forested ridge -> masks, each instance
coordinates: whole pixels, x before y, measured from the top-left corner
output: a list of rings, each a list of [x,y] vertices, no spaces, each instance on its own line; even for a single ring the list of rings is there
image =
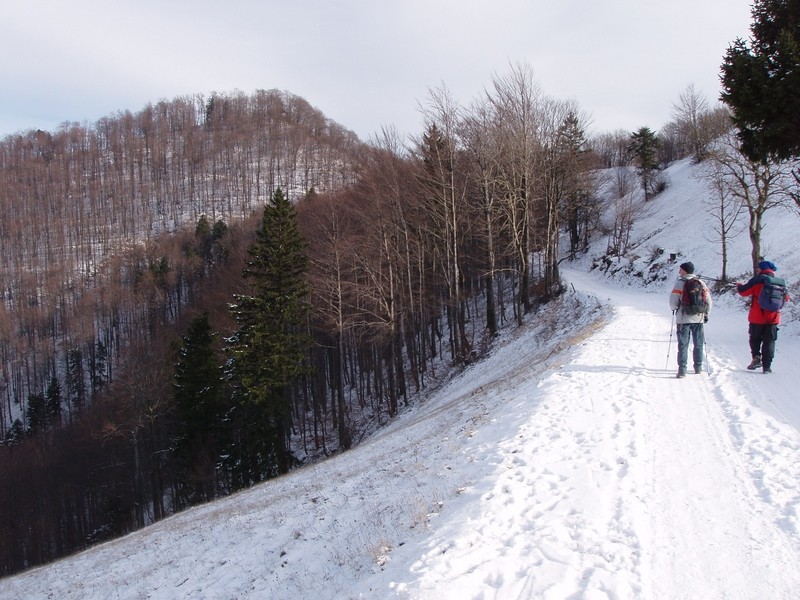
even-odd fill
[[[358,141],[354,135],[326,119],[302,99],[274,91],[245,95],[181,98],[147,107],[136,115],[124,113],[103,119],[91,126],[66,123],[55,133],[36,131],[6,138],[0,145],[0,248],[3,324],[0,431],[5,434],[14,413],[12,401],[20,402],[23,414],[28,394],[44,391],[41,383],[58,372],[59,350],[81,352],[81,359],[75,370],[91,370],[93,381],[107,379],[121,340],[137,336],[146,306],[141,298],[97,298],[102,293],[117,296],[135,288],[144,298],[155,293],[149,287],[174,287],[163,299],[168,320],[176,318],[182,304],[193,255],[163,247],[171,243],[161,234],[193,231],[201,216],[211,223],[232,223],[252,214],[280,187],[293,196],[311,189],[333,190],[352,180]],[[65,390],[78,402],[83,402],[87,390]],[[75,309],[91,302],[97,305],[95,312]],[[99,345],[108,358],[94,357]],[[81,312],[81,323],[70,322],[76,312]]]
[[[525,314],[560,294],[559,262],[582,251],[597,232],[610,236],[610,252],[618,251],[631,224],[617,219],[610,230],[601,230],[598,168],[632,164],[629,131],[586,140],[585,119],[576,105],[544,97],[525,67],[495,79],[486,96],[467,108],[458,106],[445,90],[433,91],[425,107],[425,130],[409,143],[388,130],[367,145],[296,96],[276,91],[174,99],[106,118],[92,125],[65,124],[55,132],[32,131],[0,142],[0,251],[2,286],[0,309],[0,438],[0,574],[9,574],[138,528],[180,510],[278,475],[316,457],[347,449],[393,415],[429,382],[482,356],[501,327],[521,324]],[[657,145],[663,161],[692,152],[689,134],[676,125]],[[638,197],[635,183],[617,181],[618,197]]]
[[[227,306],[240,283],[246,249],[258,224],[252,220],[278,188],[295,197],[310,190],[332,191],[352,182],[361,143],[353,133],[328,119],[301,98],[284,92],[261,91],[249,96],[240,93],[178,98],[147,106],[137,113],[118,113],[91,124],[65,123],[55,132],[32,131],[0,141],[0,362],[0,436],[3,440],[0,483],[0,574],[43,562],[142,525],[198,499],[168,498],[168,472],[177,444],[173,383],[178,341],[197,310],[207,310],[221,329],[230,329]]]

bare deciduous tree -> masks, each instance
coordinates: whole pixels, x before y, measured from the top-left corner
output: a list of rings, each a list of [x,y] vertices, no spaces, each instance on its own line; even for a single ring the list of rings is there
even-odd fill
[[[761,246],[764,214],[775,207],[785,205],[788,196],[783,185],[790,177],[790,167],[784,163],[774,162],[755,162],[747,158],[740,150],[740,146],[733,131],[721,137],[713,144],[710,154],[711,159],[715,162],[715,170],[719,185],[746,209],[749,215],[748,232],[751,244],[751,259],[754,273],[762,255]]]
[[[706,161],[706,163],[699,176],[707,184],[714,194],[705,199],[706,208],[714,220],[712,228],[718,239],[708,241],[719,241],[720,245],[721,265],[720,281],[728,282],[727,266],[728,262],[728,242],[743,226],[740,219],[745,206],[740,196],[734,195],[730,188],[730,182],[726,180],[725,174],[726,170],[720,162],[715,160]]]
[[[494,76],[491,89],[487,97],[493,109],[493,122],[498,145],[497,179],[501,193],[505,222],[513,248],[514,263],[519,283],[518,300],[514,310],[518,324],[522,323],[522,315],[532,307],[530,293],[531,267],[530,259],[532,252],[531,221],[533,210],[538,137],[541,105],[544,99],[540,85],[535,81],[532,69],[527,65],[517,65],[512,68],[510,74],[504,77]]]

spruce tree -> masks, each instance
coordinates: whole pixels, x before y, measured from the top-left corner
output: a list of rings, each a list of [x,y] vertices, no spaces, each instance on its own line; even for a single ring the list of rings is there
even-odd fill
[[[62,408],[62,389],[59,380],[53,375],[47,387],[45,396],[46,404],[46,410],[48,417],[56,425],[60,423]]]
[[[755,0],[752,10],[751,37],[750,43],[738,38],[728,49],[722,65],[722,87],[721,100],[732,109],[732,119],[738,129],[743,152],[751,161],[764,163],[774,159],[785,159],[800,156],[800,3],[796,0]]]
[[[9,446],[15,446],[21,444],[24,440],[26,436],[25,427],[20,419],[16,418],[9,429],[6,431],[5,444]]]
[[[591,203],[589,197],[589,182],[587,174],[591,170],[589,166],[585,134],[578,117],[574,112],[570,112],[560,127],[556,138],[557,159],[562,179],[563,209],[566,218],[570,244],[570,259],[574,259],[582,245],[583,250],[588,249]]]
[[[69,349],[66,356],[66,381],[68,397],[68,401],[73,408],[72,410],[76,413],[81,411],[86,398],[86,389],[84,376],[83,357],[81,350],[77,348]]]
[[[655,172],[658,167],[658,149],[660,145],[658,137],[652,130],[647,127],[642,127],[631,134],[631,140],[628,149],[632,156],[637,166],[637,172],[641,179],[645,195],[645,201],[649,200],[653,194],[655,176]]]
[[[214,338],[207,313],[203,314],[191,322],[180,349],[174,376],[174,394],[176,406],[177,431],[173,446],[179,479],[179,502],[194,503],[211,499],[216,495],[217,469],[223,444],[221,436],[224,409],[221,398],[222,372],[214,347]]]
[[[26,420],[27,432],[31,435],[35,435],[41,431],[46,430],[48,421],[46,411],[47,413],[46,401],[44,395],[37,393],[28,395],[28,402],[26,412]]]
[[[99,339],[95,345],[95,352],[92,357],[90,365],[90,373],[92,389],[92,398],[96,398],[106,382],[106,377],[108,361],[108,354],[105,344]]]
[[[308,291],[305,277],[308,267],[305,245],[297,225],[294,207],[278,188],[264,210],[262,224],[248,253],[244,275],[250,293],[236,296],[232,312],[239,326],[238,332],[231,340],[230,377],[236,388],[236,398],[239,402],[239,429],[237,466],[241,485],[287,472],[294,462],[289,441],[291,430],[291,387],[305,372],[305,359],[310,343],[307,328],[308,305],[306,300]]]

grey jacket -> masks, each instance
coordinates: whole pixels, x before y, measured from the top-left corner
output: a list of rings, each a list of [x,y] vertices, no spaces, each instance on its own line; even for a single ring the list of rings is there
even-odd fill
[[[669,306],[675,314],[676,324],[696,323],[700,323],[704,322],[707,314],[699,314],[693,315],[685,314],[681,306],[681,297],[686,280],[696,278],[696,275],[690,274],[676,280],[669,297]],[[707,292],[709,313],[712,305],[712,298],[705,283],[701,281]]]

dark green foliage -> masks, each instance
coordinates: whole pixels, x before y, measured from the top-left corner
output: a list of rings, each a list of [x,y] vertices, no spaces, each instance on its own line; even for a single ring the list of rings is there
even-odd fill
[[[97,395],[106,383],[106,378],[108,363],[108,353],[105,345],[101,340],[97,340],[95,347],[95,351],[90,362],[90,372],[93,398]],[[52,380],[57,384],[58,380]],[[59,395],[60,393],[60,385],[59,387]]]
[[[595,210],[591,196],[591,181],[585,174],[590,171],[588,163],[589,155],[587,151],[585,133],[576,114],[570,113],[559,129],[556,142],[562,181],[562,203],[570,244],[570,257],[575,258],[579,249],[584,251],[588,249],[590,231]]]
[[[205,126],[210,129],[214,115],[215,103],[215,99],[212,95],[208,100],[206,104],[205,119]]]
[[[658,156],[659,140],[655,133],[647,127],[642,127],[631,134],[631,140],[629,148],[633,158],[640,169],[654,169],[658,167]]]
[[[28,395],[28,402],[25,415],[26,427],[27,434],[33,435],[50,430],[56,425],[60,419],[62,398],[61,393],[61,387],[57,378],[53,377],[50,381],[45,394],[36,393]]]
[[[200,254],[207,263],[212,264],[225,259],[227,255],[227,250],[221,245],[221,240],[227,232],[228,227],[224,221],[218,220],[211,226],[206,216],[202,215],[198,220],[195,230],[195,236],[197,244],[197,248],[191,248],[191,254]]]
[[[26,417],[27,433],[33,435],[45,429],[48,421],[47,416],[47,411],[45,397],[41,394],[31,394],[28,398],[28,404],[26,412]]]
[[[658,159],[658,150],[660,145],[660,141],[655,133],[647,127],[642,127],[631,134],[631,140],[628,149],[637,167],[637,171],[641,179],[643,188],[645,193],[645,200],[649,200],[653,195],[655,179],[656,181],[655,173],[659,166]]]
[[[9,446],[16,446],[20,444],[25,437],[25,427],[19,418],[18,418],[13,421],[11,426],[6,433],[5,444]]]
[[[722,65],[722,87],[721,100],[731,108],[733,121],[738,129],[743,153],[750,159],[757,162],[766,162],[772,159],[786,159],[800,155],[800,0],[756,0],[752,8],[751,39],[750,43],[738,38],[728,49]]]
[[[211,331],[208,315],[204,314],[191,322],[180,349],[174,377],[174,391],[177,421],[174,448],[179,480],[179,498],[189,503],[213,499],[217,490],[217,468],[223,444],[221,429],[224,408],[221,397],[221,369],[214,347],[214,337]]]
[[[195,236],[202,239],[210,235],[211,231],[211,228],[207,218],[205,215],[201,215],[196,225],[195,232]]]
[[[163,288],[167,287],[167,278],[170,271],[169,259],[165,256],[152,262],[150,266],[151,273],[154,281],[158,287]]]
[[[212,240],[216,241],[220,239],[224,236],[227,231],[227,225],[221,219],[216,221],[213,227],[211,232]]]
[[[62,389],[59,381],[56,377],[52,377],[48,385],[45,395],[46,409],[48,417],[55,422],[59,422],[62,411]]]
[[[262,225],[255,242],[249,250],[244,275],[250,293],[236,296],[232,310],[239,327],[230,344],[231,359],[228,374],[234,386],[238,407],[234,416],[239,422],[241,435],[233,453],[239,480],[243,485],[288,471],[294,462],[288,440],[291,429],[291,406],[290,395],[293,383],[305,373],[304,361],[310,342],[306,332],[308,312],[306,298],[308,291],[305,275],[308,269],[305,245],[297,226],[294,208],[279,188],[264,211]]]

